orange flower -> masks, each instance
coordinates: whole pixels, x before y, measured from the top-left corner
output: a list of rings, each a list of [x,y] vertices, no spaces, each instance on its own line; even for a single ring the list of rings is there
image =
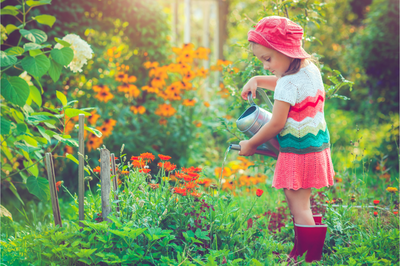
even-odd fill
[[[121,171],[121,174],[126,175],[130,174],[129,173],[129,171]]]
[[[157,62],[152,62],[148,61],[143,64],[145,68],[149,69],[150,68],[154,68],[158,67],[159,63]]]
[[[182,172],[189,173],[197,172],[201,172],[202,170],[202,168],[192,166],[188,168],[182,167]]]
[[[187,82],[193,79],[194,77],[195,79],[195,74],[194,72],[190,70],[191,71],[187,71],[184,75],[182,79],[184,82]]]
[[[56,188],[59,193],[59,189],[63,183],[63,181],[60,181],[56,182]]]
[[[108,103],[107,102],[115,97],[114,96],[114,95],[107,91],[101,91],[103,92],[99,92],[95,97],[97,99],[102,102]]]
[[[258,189],[256,190],[256,194],[258,197],[262,197],[260,196],[262,195],[264,191],[260,189]]]
[[[155,156],[151,153],[150,153],[146,152],[148,153],[142,153],[140,156],[140,157],[142,160],[150,162],[155,159]]]
[[[133,83],[137,81],[137,78],[134,76],[129,76],[128,81],[128,83]]]
[[[115,126],[117,121],[113,119],[105,119],[104,122],[105,125],[113,127],[114,126]]]
[[[208,70],[207,70],[202,67],[202,68],[197,71],[196,75],[200,77],[206,78],[208,73]]]
[[[169,104],[161,104],[157,109],[154,114],[165,117],[169,117],[175,114],[176,112],[176,110]]]
[[[148,173],[152,170],[148,169],[140,169],[139,172],[146,173]]]
[[[207,187],[214,181],[211,179],[205,178],[207,179],[199,180],[195,181],[200,185],[202,185],[206,187]]]
[[[92,87],[93,91],[100,93],[98,92],[110,91],[110,88],[108,86],[104,85],[95,85]]]
[[[147,109],[143,106],[139,106],[137,107],[135,106],[131,106],[130,109],[134,114],[140,113],[138,114],[144,114],[146,110]]]
[[[208,102],[204,102],[204,106],[209,107],[210,107],[210,104]]]
[[[152,79],[151,84],[151,86],[156,88],[160,88],[166,85],[165,80],[160,78],[161,77],[154,77],[156,78]]]
[[[185,186],[187,190],[190,190],[196,187],[197,186],[195,182],[189,182],[191,183],[186,183]]]
[[[165,160],[166,161],[171,159],[171,157],[169,156],[164,155],[160,154],[158,156],[161,160]]]
[[[73,121],[67,121],[67,122],[64,129],[65,134],[69,135],[75,127],[75,124],[71,122]]]
[[[116,76],[115,75],[115,80],[119,82],[127,82],[128,80],[128,74],[126,74],[123,72],[118,72]]]
[[[182,105],[187,106],[194,106],[196,102],[196,101],[195,99],[189,100],[191,99],[185,99],[182,103]]]
[[[159,120],[159,124],[162,125],[166,125],[167,124],[167,120],[163,118]]]
[[[148,86],[144,86],[141,88],[143,91],[147,91],[149,93],[157,93],[159,92],[159,88],[156,88]]]
[[[102,132],[103,136],[103,137],[107,137],[107,136],[111,135],[112,131],[113,131],[113,127],[111,126],[109,126],[105,124],[101,125],[103,126],[97,127],[95,128]]]
[[[181,188],[175,187],[174,189],[174,193],[179,194],[183,195],[181,196],[186,196],[187,194],[186,188]]]
[[[95,172],[100,173],[101,170],[100,166],[98,166],[92,170]]]
[[[87,121],[92,125],[96,124],[96,123],[98,119],[99,117],[100,119],[100,115],[96,114],[96,110],[94,110],[90,113],[92,114],[87,118]]]
[[[208,48],[203,47],[199,47],[195,52],[195,57],[200,59],[207,60],[208,60],[208,54],[212,51]]]
[[[92,150],[94,150],[101,146],[102,142],[103,144],[103,140],[104,139],[100,138],[94,137],[96,138],[90,138],[87,143],[87,148],[89,153]]]
[[[135,168],[143,168],[146,164],[145,162],[138,160],[133,160],[132,162],[132,166]]]
[[[69,146],[64,146],[63,150],[65,155],[66,153],[71,154],[73,153],[73,148]]]

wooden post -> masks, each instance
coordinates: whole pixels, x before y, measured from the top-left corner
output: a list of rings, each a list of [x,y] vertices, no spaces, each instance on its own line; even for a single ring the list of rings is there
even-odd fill
[[[206,48],[210,48],[210,11],[211,7],[210,3],[204,1],[203,6],[203,46]],[[203,93],[204,99],[205,101],[209,101],[209,97],[208,93],[210,85],[210,79],[208,76],[205,81]],[[206,70],[209,70],[210,66],[210,56],[212,55],[209,55],[207,60],[204,60],[204,65],[203,65]]]
[[[191,0],[186,0],[184,1],[185,5],[184,11],[185,15],[184,34],[184,44],[186,44],[190,43],[191,39]]]
[[[220,56],[220,51],[219,46],[220,48],[220,37],[219,39],[220,31],[220,17],[219,19],[220,14],[219,10],[220,6],[220,1],[218,0],[216,0],[214,7],[214,11],[216,19],[215,20],[214,43],[215,63],[216,65]],[[220,73],[221,72],[217,71],[215,73],[215,84],[218,89],[220,81]]]
[[[112,221],[108,218],[107,218],[110,213],[111,213],[110,194],[111,189],[110,174],[110,154],[109,150],[105,149],[101,149],[100,157],[101,157],[100,169],[101,187],[101,194],[102,210],[102,214],[103,220],[105,220],[110,222]]]
[[[116,173],[115,156],[113,152],[111,155],[111,167],[112,175],[114,176],[113,181],[114,195],[114,199],[117,200],[118,200],[117,189],[118,191],[118,177]],[[119,203],[117,203],[117,207],[116,209],[118,213],[119,211]]]
[[[79,132],[78,136],[79,142],[79,151],[80,155],[79,156],[78,177],[78,190],[79,212],[79,220],[82,221],[84,220],[84,194],[85,190],[84,185],[84,154],[85,156],[84,149],[84,125],[85,115],[83,114],[79,114]],[[83,222],[79,222],[80,226],[83,227]]]
[[[53,214],[56,227],[58,224],[61,228],[62,226],[58,198],[56,187],[55,176],[53,161],[53,158],[51,153],[46,153],[45,155],[47,172],[49,183],[50,191],[52,206]]]

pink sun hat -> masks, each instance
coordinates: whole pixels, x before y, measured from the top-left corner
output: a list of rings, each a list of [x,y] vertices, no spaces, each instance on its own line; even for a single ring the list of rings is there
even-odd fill
[[[303,31],[302,27],[290,20],[285,17],[275,16],[270,16],[262,19],[258,22],[254,30],[250,30],[248,33],[248,40],[262,45],[268,48],[274,49],[291,58],[305,59],[311,57],[302,47],[302,43]]]

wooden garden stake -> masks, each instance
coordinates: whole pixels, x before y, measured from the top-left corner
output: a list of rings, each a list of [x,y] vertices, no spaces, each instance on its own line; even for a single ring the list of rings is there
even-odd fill
[[[58,197],[56,188],[55,175],[53,162],[53,158],[51,153],[46,153],[45,155],[47,172],[50,190],[53,214],[56,227],[58,224],[61,228],[62,226]]]
[[[118,200],[117,190],[118,188],[118,177],[116,173],[115,156],[113,152],[111,155],[111,167],[112,175],[114,176],[113,181],[113,186],[115,195],[114,198],[116,200]],[[119,211],[119,203],[117,203],[117,207],[116,209],[118,213]]]
[[[82,221],[84,220],[84,194],[85,190],[84,185],[84,154],[85,156],[84,149],[84,125],[85,115],[83,114],[79,114],[79,133],[78,137],[79,141],[79,158],[78,177],[79,175],[78,182],[78,190],[79,212],[79,220]],[[81,222],[78,224],[82,227],[83,227],[83,223]]]
[[[110,222],[112,221],[108,218],[107,218],[110,213],[111,213],[110,194],[111,189],[110,174],[110,154],[109,150],[105,149],[101,149],[100,155],[101,159],[100,168],[101,168],[100,172],[101,184],[101,192],[102,210],[102,214],[103,220],[105,220]]]

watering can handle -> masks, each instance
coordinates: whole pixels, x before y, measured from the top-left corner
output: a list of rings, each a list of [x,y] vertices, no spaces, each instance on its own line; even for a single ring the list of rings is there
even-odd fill
[[[267,104],[271,111],[272,113],[273,105],[272,103],[263,89],[258,87],[256,90],[256,94],[258,92],[261,96],[265,103]],[[248,101],[251,105],[255,105],[254,101],[253,100],[251,92],[249,92],[248,95]]]

